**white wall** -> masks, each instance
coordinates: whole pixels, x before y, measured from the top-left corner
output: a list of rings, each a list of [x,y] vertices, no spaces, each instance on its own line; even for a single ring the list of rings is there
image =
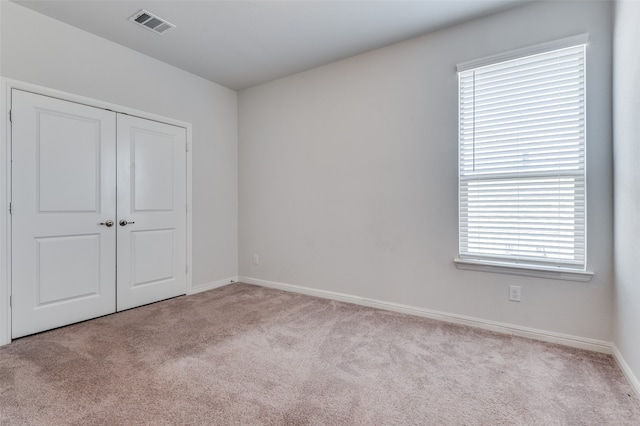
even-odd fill
[[[236,92],[121,46],[7,1],[0,1],[1,15],[1,64],[0,75],[124,106],[189,122],[193,127],[193,286],[197,287],[237,275],[237,96]]]
[[[636,389],[640,392],[640,313],[640,171],[638,164],[640,157],[640,55],[640,2],[630,1],[618,1],[616,5],[614,41],[614,117],[615,201],[615,268],[616,288],[615,333],[614,342],[635,377]]]
[[[602,341],[612,341],[612,256],[611,4],[606,2],[546,2],[527,5],[242,91],[239,97],[239,266],[241,276],[358,296]],[[457,251],[457,63],[586,32],[591,35],[588,50],[588,269],[596,272],[592,282],[585,283],[457,270],[452,261]],[[508,302],[509,284],[522,285],[522,303]],[[260,265],[252,265],[251,255],[260,255]]]

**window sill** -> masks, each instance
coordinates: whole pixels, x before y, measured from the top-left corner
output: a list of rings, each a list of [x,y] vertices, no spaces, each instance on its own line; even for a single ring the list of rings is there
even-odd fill
[[[578,271],[569,269],[537,267],[533,266],[520,266],[489,262],[485,261],[463,260],[455,257],[454,262],[457,268],[463,270],[468,270],[484,272],[489,272],[507,274],[525,276],[543,278],[586,282],[590,281],[595,273],[588,271]]]

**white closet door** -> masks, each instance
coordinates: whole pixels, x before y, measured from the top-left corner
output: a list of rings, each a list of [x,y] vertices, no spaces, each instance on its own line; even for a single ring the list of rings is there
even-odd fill
[[[118,188],[117,201],[118,234],[117,245],[117,307],[118,311],[176,296],[186,294],[186,129],[132,116],[118,114],[117,123]]]
[[[110,227],[100,224],[116,220],[115,187],[115,136],[116,124],[115,113],[13,89],[12,97],[12,338],[18,337],[114,312],[116,307],[115,288],[116,224]]]

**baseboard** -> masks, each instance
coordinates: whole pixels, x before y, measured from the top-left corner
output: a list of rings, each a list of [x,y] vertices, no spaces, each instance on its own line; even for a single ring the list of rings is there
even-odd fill
[[[295,285],[269,281],[248,277],[241,276],[237,278],[241,282],[303,294],[376,308],[419,316],[451,323],[469,326],[511,335],[522,337],[608,354],[612,354],[612,344],[608,342],[530,328],[515,325],[448,313],[406,305],[388,302],[351,295]]]
[[[635,392],[637,397],[640,399],[640,380],[636,376],[630,367],[617,347],[614,342],[612,346],[612,350],[613,356],[616,361],[623,372],[628,381]]]
[[[198,286],[194,286],[188,290],[187,294],[189,295],[199,293],[205,291],[210,290],[228,285],[233,283],[238,282],[238,278],[239,277],[235,276],[203,284]]]

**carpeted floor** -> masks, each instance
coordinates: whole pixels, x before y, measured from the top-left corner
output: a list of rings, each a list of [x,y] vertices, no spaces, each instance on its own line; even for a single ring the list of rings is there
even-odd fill
[[[0,425],[236,425],[640,425],[640,402],[610,356],[410,316],[243,284],[234,284],[219,289],[162,302],[14,341],[0,349]]]

